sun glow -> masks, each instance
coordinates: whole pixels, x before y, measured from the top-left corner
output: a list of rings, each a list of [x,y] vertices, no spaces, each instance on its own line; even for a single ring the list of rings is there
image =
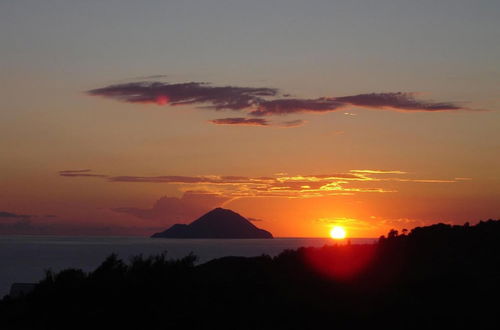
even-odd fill
[[[156,103],[161,106],[164,105],[168,104],[169,100],[169,98],[165,95],[158,95],[156,98]]]
[[[344,239],[346,236],[346,232],[344,228],[339,226],[335,226],[330,230],[330,234],[331,238],[336,239]]]

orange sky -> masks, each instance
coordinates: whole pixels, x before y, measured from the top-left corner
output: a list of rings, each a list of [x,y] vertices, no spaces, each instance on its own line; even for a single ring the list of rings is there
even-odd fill
[[[494,42],[499,27],[496,2],[427,4],[419,2],[410,4],[382,2],[375,7],[370,3],[319,1],[313,5],[284,2],[277,6],[235,1],[233,6],[223,6],[212,0],[197,5],[162,3],[146,6],[133,2],[120,6],[86,3],[72,5],[11,2],[0,4],[0,35],[2,39],[0,88],[0,234],[149,235],[178,222],[189,222],[218,205],[237,211],[276,236],[314,237],[327,235],[332,225],[343,225],[352,237],[377,237],[392,228],[400,229],[440,222],[459,224],[500,217],[500,150],[499,129],[500,50]],[[455,17],[467,17],[468,25]]]

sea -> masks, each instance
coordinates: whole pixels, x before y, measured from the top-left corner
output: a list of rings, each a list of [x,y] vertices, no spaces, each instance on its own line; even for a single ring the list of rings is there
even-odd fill
[[[0,236],[0,298],[9,293],[12,283],[36,283],[43,278],[46,270],[58,271],[69,268],[77,268],[86,271],[91,271],[100,265],[105,258],[114,252],[126,262],[133,256],[141,255],[146,256],[166,253],[168,258],[181,258],[192,252],[198,257],[197,263],[202,263],[225,256],[241,256],[250,257],[264,254],[275,256],[287,249],[296,249],[300,247],[320,247],[326,245],[343,244],[347,240],[335,241],[329,238],[285,238],[263,239],[171,239],[140,237],[93,237],[33,236]],[[350,243],[355,244],[375,243],[376,238],[351,238]]]

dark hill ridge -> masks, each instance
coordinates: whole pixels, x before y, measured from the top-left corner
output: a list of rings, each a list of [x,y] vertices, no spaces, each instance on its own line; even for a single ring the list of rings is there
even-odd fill
[[[153,234],[152,238],[273,238],[272,234],[265,230],[258,228],[245,218],[239,214],[230,210],[221,208],[217,208],[202,216],[188,225],[184,224],[176,224],[162,232]]]

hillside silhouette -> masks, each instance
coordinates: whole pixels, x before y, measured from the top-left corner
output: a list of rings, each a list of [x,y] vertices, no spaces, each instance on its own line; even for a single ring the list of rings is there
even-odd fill
[[[17,299],[6,297],[0,302],[0,318],[3,329],[88,329],[98,327],[117,329],[314,329],[318,328],[347,329],[453,329],[458,328],[481,329],[497,328],[500,321],[498,302],[500,290],[500,220],[489,220],[473,225],[454,226],[443,224],[421,227],[400,234],[394,230],[379,239],[376,244],[364,245],[346,244],[284,251],[276,257],[263,256],[250,258],[224,257],[197,266],[193,254],[177,260],[169,260],[165,254],[149,257],[137,256],[126,262],[111,254],[94,272],[87,273],[73,268],[56,273],[49,271],[32,293]]]
[[[265,230],[258,228],[248,220],[237,213],[228,209],[216,208],[205,214],[188,225],[184,224],[176,224],[162,232],[153,234],[152,238],[239,238],[273,238],[272,234]]]

